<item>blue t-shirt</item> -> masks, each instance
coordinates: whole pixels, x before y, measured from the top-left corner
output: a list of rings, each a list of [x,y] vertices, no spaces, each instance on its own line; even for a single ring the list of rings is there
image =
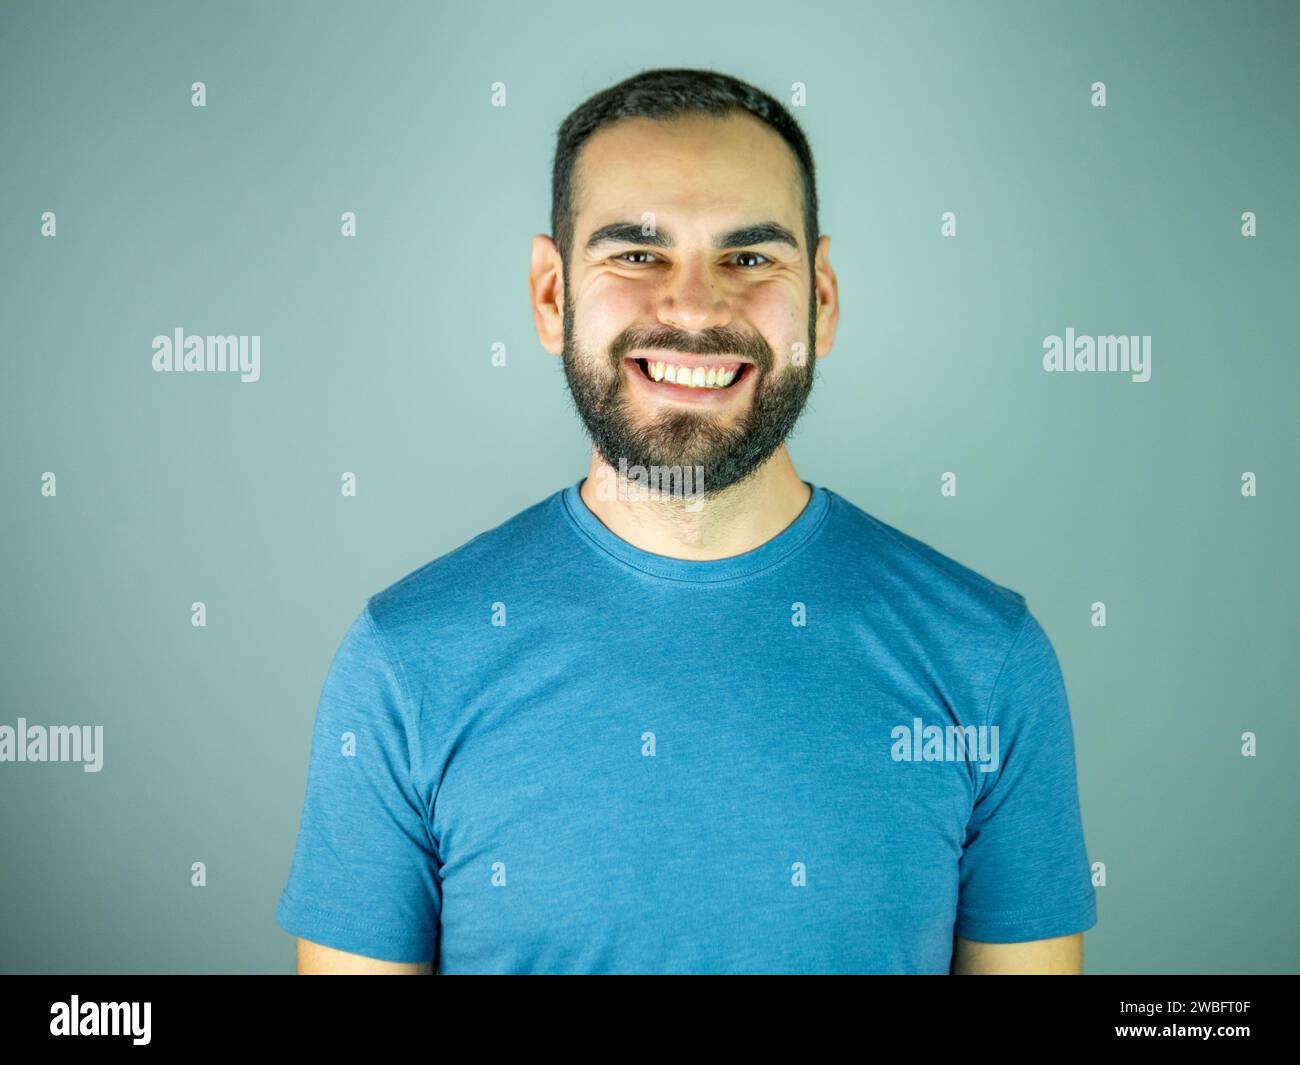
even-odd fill
[[[1055,650],[1022,598],[818,486],[790,526],[755,550],[717,561],[689,561],[643,552],[609,531],[581,500],[577,482],[371,596],[339,646],[317,708],[300,832],[276,921],[287,932],[337,949],[393,961],[434,961],[442,973],[948,973],[955,935],[987,942],[1029,941],[1081,932],[1096,924],[1096,906],[1081,824],[1070,713]]]

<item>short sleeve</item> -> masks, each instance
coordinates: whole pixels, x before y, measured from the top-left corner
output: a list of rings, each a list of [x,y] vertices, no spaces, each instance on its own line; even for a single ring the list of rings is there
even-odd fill
[[[1070,711],[1059,663],[1046,633],[1026,607],[1018,632],[993,686],[987,720],[998,754],[993,771],[977,771],[977,792],[960,861],[959,898],[954,932],[962,938],[992,943],[1030,941],[1084,932],[1097,922],[1096,904],[1081,822]]]
[[[436,853],[424,802],[412,782],[413,724],[397,668],[390,660],[368,603],[337,649],[318,704],[310,752],[306,793],[290,874],[276,910],[276,922],[288,933],[329,947],[389,961],[420,962],[436,959],[441,898]]]

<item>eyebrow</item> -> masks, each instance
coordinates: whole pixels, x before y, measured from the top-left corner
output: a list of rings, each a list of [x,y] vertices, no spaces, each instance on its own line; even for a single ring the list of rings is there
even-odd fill
[[[715,235],[713,246],[718,249],[730,249],[768,243],[779,243],[789,245],[793,250],[799,251],[798,241],[788,229],[774,222],[763,222],[745,226]],[[586,250],[591,250],[601,245],[613,243],[621,243],[669,248],[675,244],[669,232],[661,228],[648,235],[642,232],[642,224],[630,222],[616,222],[601,227],[593,232],[586,243]]]

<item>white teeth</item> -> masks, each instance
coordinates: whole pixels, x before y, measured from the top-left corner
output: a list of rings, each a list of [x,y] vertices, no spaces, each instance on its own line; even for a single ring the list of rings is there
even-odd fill
[[[696,388],[725,388],[733,382],[740,370],[740,365],[725,369],[717,367],[679,367],[667,362],[646,360],[647,373],[654,381],[664,381],[681,386]]]

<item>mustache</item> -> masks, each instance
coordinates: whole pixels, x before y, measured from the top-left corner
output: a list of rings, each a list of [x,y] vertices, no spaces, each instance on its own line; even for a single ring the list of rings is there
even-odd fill
[[[631,328],[620,334],[610,346],[610,355],[615,366],[619,365],[626,354],[632,350],[656,349],[703,355],[737,355],[753,361],[760,370],[768,370],[772,362],[771,348],[761,336],[746,334],[734,329],[720,328],[696,334],[677,329],[653,330]]]

